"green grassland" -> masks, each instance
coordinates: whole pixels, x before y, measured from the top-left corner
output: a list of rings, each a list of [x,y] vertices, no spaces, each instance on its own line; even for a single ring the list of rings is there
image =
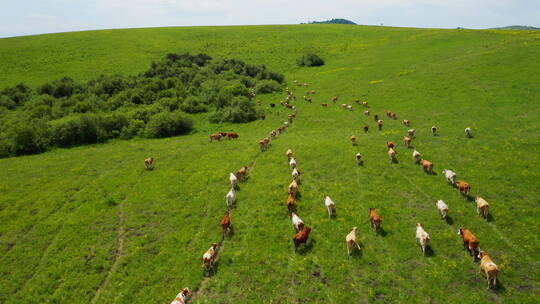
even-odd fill
[[[55,150],[39,155],[0,159],[0,303],[168,303],[183,286],[194,290],[193,303],[383,303],[536,303],[540,294],[540,211],[540,106],[540,32],[530,31],[499,31],[441,30],[329,25],[167,28],[95,31],[0,39],[0,88],[23,81],[32,86],[67,75],[77,80],[88,80],[100,74],[137,74],[168,52],[204,52],[214,57],[229,57],[264,65],[285,75],[291,86],[294,79],[310,83],[309,89],[318,90],[311,105],[301,100],[306,88],[297,88],[298,119],[273,142],[268,152],[260,152],[256,143],[283,122],[289,111],[283,107],[271,108],[267,104],[284,99],[285,93],[262,97],[268,118],[247,124],[209,124],[205,114],[197,114],[196,131],[189,135],[164,139],[115,140],[102,144]],[[237,203],[231,214],[234,233],[222,242],[216,275],[204,278],[200,258],[212,243],[221,241],[219,222],[224,213],[229,174],[244,165],[251,166],[250,176],[237,193]],[[294,149],[302,176],[297,213],[313,230],[307,247],[294,254],[292,239],[294,232],[285,208],[287,186],[291,178],[284,151]],[[486,283],[456,234],[461,225],[473,231],[500,269],[499,288],[494,292],[486,291]],[[491,205],[489,222],[477,216],[474,202],[463,199],[445,180],[441,172],[447,167],[472,184],[472,195],[482,195]],[[400,119],[410,119],[418,134],[412,146],[435,165],[436,175],[427,175],[411,160],[412,151],[404,148],[401,140],[406,131]],[[372,118],[364,116],[356,104],[353,112],[343,110],[338,104],[352,104],[355,98],[369,101],[371,114],[379,113],[386,125],[378,132]],[[431,237],[432,254],[424,258],[415,240],[415,224],[420,221]],[[358,238],[363,246],[361,253],[347,257],[344,239],[353,226],[359,226]],[[294,60],[309,51],[320,55],[327,64],[314,68],[298,68]],[[238,140],[208,143],[208,133],[233,130],[241,134]],[[369,230],[369,207],[375,207],[383,217],[381,236]],[[337,217],[329,220],[321,197],[326,193],[336,202]],[[450,223],[443,223],[434,204],[440,198],[450,206]],[[397,143],[398,164],[389,164],[385,144],[388,139]],[[143,170],[143,159],[153,155],[157,163],[154,171]],[[356,167],[354,153],[361,152],[366,162]],[[462,130],[471,126],[475,137],[466,139]],[[398,120],[388,120],[383,111],[397,112]],[[439,136],[430,136],[431,125],[439,127]],[[351,146],[350,135],[358,136],[358,146]],[[368,135],[361,131],[363,124],[372,125]],[[330,98],[337,95],[340,101],[332,105]],[[328,109],[320,106],[320,102],[330,102]]]

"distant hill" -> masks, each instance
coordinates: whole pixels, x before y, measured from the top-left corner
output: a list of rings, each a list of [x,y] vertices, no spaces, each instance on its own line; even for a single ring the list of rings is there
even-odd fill
[[[490,28],[492,29],[505,30],[540,30],[540,28],[529,26],[515,25],[511,25],[513,26],[500,27],[494,28]]]
[[[349,20],[345,19],[337,18],[339,19],[334,19],[323,21],[315,21],[309,22],[306,24],[350,24],[355,25],[357,24]],[[303,22],[302,24],[304,24]]]

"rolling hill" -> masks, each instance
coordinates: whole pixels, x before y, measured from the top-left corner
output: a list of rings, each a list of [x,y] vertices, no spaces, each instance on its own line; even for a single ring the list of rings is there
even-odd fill
[[[261,153],[257,143],[284,122],[290,111],[278,103],[286,98],[286,92],[261,96],[267,119],[244,124],[209,124],[206,114],[194,114],[195,130],[189,135],[160,139],[111,140],[107,143],[55,150],[37,155],[0,159],[0,303],[50,302],[55,303],[168,303],[186,285],[193,291],[192,303],[347,303],[357,302],[420,303],[535,303],[540,295],[539,239],[540,139],[540,74],[540,33],[536,31],[442,30],[336,25],[294,25],[278,26],[193,27],[90,31],[0,39],[0,88],[24,82],[32,87],[67,75],[80,82],[103,74],[137,75],[166,53],[203,52],[213,57],[236,58],[283,73],[289,86],[296,91],[298,118]],[[292,148],[303,176],[296,212],[312,230],[308,245],[295,254],[292,239],[294,233],[285,205],[291,174],[284,151]],[[486,283],[456,233],[461,226],[470,229],[480,240],[480,245],[500,267],[499,288],[487,292]],[[222,241],[220,222],[226,209],[225,196],[230,187],[227,175],[245,165],[250,166],[249,179],[241,185],[231,215],[234,233]],[[447,167],[472,184],[472,196],[481,195],[491,204],[488,221],[477,215],[474,201],[462,198],[440,172]],[[409,119],[417,134],[412,146],[435,165],[435,174],[429,176],[411,161],[412,149],[404,149],[402,141],[407,129],[400,120]],[[214,241],[221,244],[215,275],[204,277],[201,257]],[[431,252],[425,258],[415,240],[415,223],[420,222],[431,236]],[[344,241],[352,227],[357,225],[362,251],[348,258]],[[296,58],[308,52],[322,56],[326,65],[302,69],[295,64]],[[371,115],[378,113],[385,123],[379,132],[372,117],[365,116],[355,99],[369,101]],[[375,207],[383,219],[380,235],[369,229],[369,207]],[[241,138],[209,143],[207,135],[221,131],[236,131]],[[440,198],[450,206],[450,221],[442,221],[434,204]],[[329,220],[323,202],[326,193],[336,202],[337,216]],[[388,139],[396,143],[398,163],[389,164],[386,148]],[[154,171],[144,170],[143,160],[151,155],[156,159]],[[364,156],[364,166],[357,166],[353,157],[358,151]],[[311,103],[302,100],[307,90],[316,90]],[[464,127],[472,127],[474,137],[468,140],[463,133]],[[398,114],[395,121],[383,114],[388,110]],[[437,125],[439,136],[431,136],[430,126]],[[344,110],[339,104],[353,104],[353,112]],[[358,136],[358,145],[351,146],[350,135]],[[292,83],[296,79],[309,86],[300,88]],[[367,134],[361,128],[366,124],[371,127]]]

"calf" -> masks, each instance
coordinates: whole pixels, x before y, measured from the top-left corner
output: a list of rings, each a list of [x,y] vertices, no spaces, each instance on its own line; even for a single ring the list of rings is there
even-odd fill
[[[290,149],[289,148],[286,152],[286,155],[289,161],[290,161],[293,156],[293,151]]]
[[[230,212],[231,211],[227,210],[221,222],[222,232],[223,238],[227,235],[229,234],[231,225]]]
[[[239,138],[239,135],[237,133],[233,132],[229,133],[227,133],[227,138],[230,139],[235,139]]]
[[[431,132],[434,137],[436,135],[437,127],[436,126],[432,126],[431,128]]]
[[[356,157],[356,159],[357,165],[361,165],[363,161],[362,162],[361,156],[362,155],[358,152],[355,157]]]
[[[303,229],[296,234],[293,238],[293,240],[295,248],[295,252],[297,252],[298,247],[302,244],[306,244],[310,233],[311,232],[311,228],[309,227],[304,227]]]
[[[418,164],[419,163],[421,159],[421,155],[418,151],[414,150],[412,154],[413,159],[414,163]]]
[[[297,164],[295,159],[293,158],[295,157],[291,157],[290,161],[289,162],[290,168],[292,169],[296,168]]]
[[[183,288],[181,291],[171,303],[172,304],[186,304],[186,301],[189,296],[190,296],[190,292],[188,288],[186,287],[187,288]]]
[[[203,265],[206,271],[208,272],[213,271],[216,254],[217,247],[217,243],[213,243],[211,247],[203,254]]]
[[[298,168],[294,168],[291,174],[293,178],[297,183],[298,184],[300,184],[300,180],[299,175],[300,177],[300,172],[296,169]]]
[[[483,217],[483,218],[487,219],[489,210],[489,206],[488,202],[481,197],[476,197],[475,201],[477,205],[477,213]]]
[[[352,145],[356,145],[356,136],[352,135],[354,136],[351,136],[350,138]]]
[[[391,147],[388,151],[388,155],[391,163],[393,163],[397,161],[396,155],[396,151],[392,148]]]
[[[433,163],[427,160],[421,160],[420,163],[422,165],[423,169],[426,173],[433,174]]]
[[[404,144],[406,148],[410,148],[410,146],[412,139],[409,137],[405,136],[403,140],[404,142]]]
[[[329,196],[325,195],[324,196],[324,202],[328,212],[329,217],[331,218],[333,215],[335,211],[335,203],[331,200]]]
[[[369,126],[368,125],[364,125],[364,127],[363,128],[365,133],[368,133],[369,129]]]
[[[387,141],[386,146],[387,144],[387,148],[388,150],[394,148],[394,143],[391,141]]]
[[[297,197],[298,191],[298,185],[296,181],[294,179],[290,184],[288,188],[288,193],[294,197],[295,198]]]
[[[355,247],[359,249],[357,250],[362,250],[356,241],[357,227],[353,227],[351,232],[346,236],[346,242],[348,254],[349,256],[352,255],[352,249],[353,251]]]
[[[235,199],[236,190],[234,188],[230,188],[232,189],[227,193],[226,198],[226,202],[228,209],[232,209],[233,205],[234,205]]]
[[[236,188],[238,180],[236,176],[232,173],[230,173],[229,177],[230,183],[232,188]]]
[[[470,255],[473,256],[473,260],[476,261],[476,258],[478,254],[478,250],[479,242],[478,238],[474,235],[468,230],[464,228],[460,228],[458,232],[458,235],[460,235],[463,241],[463,245],[465,249],[469,251]]]
[[[445,175],[445,177],[450,184],[455,185],[456,183],[456,178],[457,174],[451,170],[445,169],[441,172]]]
[[[382,130],[383,125],[383,121],[382,120],[378,120],[377,123],[378,129],[381,130]]]
[[[461,194],[467,197],[469,194],[471,188],[470,184],[464,181],[457,181],[456,184]]]
[[[404,125],[408,127],[410,124],[410,120],[404,120],[402,121],[403,125]]]
[[[417,223],[416,226],[416,239],[417,241],[420,245],[422,249],[424,257],[426,255],[426,251],[430,238],[429,234],[425,231],[420,223]]]
[[[293,194],[289,193],[288,192],[287,203],[286,201],[287,208],[289,212],[289,214],[293,213],[295,210],[295,198]]]
[[[369,221],[370,219],[371,228],[375,230],[376,232],[380,229],[380,225],[382,221],[382,218],[376,213],[375,208],[370,208]]]
[[[442,219],[446,220],[447,215],[449,210],[447,205],[442,200],[438,200],[436,203],[436,205],[438,209]]]
[[[302,230],[303,230],[304,226],[304,222],[300,219],[296,213],[292,212],[291,215],[292,224],[297,233],[298,232]]]
[[[465,134],[467,138],[471,138],[472,137],[472,133],[471,128],[467,127],[466,129],[465,127]]]
[[[238,170],[236,174],[236,176],[239,181],[244,181],[247,177],[248,166],[244,166]]]
[[[145,162],[145,168],[148,170],[153,169],[153,166],[154,158],[152,157],[145,159],[144,164]]]
[[[487,281],[488,285],[487,289],[493,288],[492,289],[496,288],[497,279],[498,271],[498,267],[491,259],[485,251],[480,251],[478,257],[480,260],[480,270],[481,274],[483,272],[486,276]]]
[[[409,137],[414,138],[415,134],[416,130],[415,132],[415,129],[409,129],[407,132]]]

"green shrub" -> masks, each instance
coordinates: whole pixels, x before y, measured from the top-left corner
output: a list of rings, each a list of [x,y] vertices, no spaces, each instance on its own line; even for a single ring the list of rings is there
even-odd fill
[[[264,94],[269,93],[276,92],[281,90],[280,84],[277,82],[273,80],[263,80],[259,82],[255,85],[255,89],[258,94]]]
[[[180,109],[184,112],[189,113],[194,113],[205,112],[208,110],[205,104],[203,104],[199,98],[195,96],[190,96],[180,105]]]
[[[324,61],[318,56],[315,54],[307,54],[298,58],[297,61],[298,66],[305,67],[319,66],[324,65]]]
[[[8,146],[9,152],[16,155],[33,154],[42,153],[48,149],[50,142],[50,133],[46,124],[42,122],[37,121],[35,122],[22,122],[14,125],[8,130],[7,135],[9,139]],[[2,148],[6,150],[6,147]]]
[[[174,136],[184,134],[190,131],[193,126],[193,122],[188,118],[183,116],[178,112],[163,112],[154,115],[150,117],[145,129],[145,136],[153,138],[158,138]]]

